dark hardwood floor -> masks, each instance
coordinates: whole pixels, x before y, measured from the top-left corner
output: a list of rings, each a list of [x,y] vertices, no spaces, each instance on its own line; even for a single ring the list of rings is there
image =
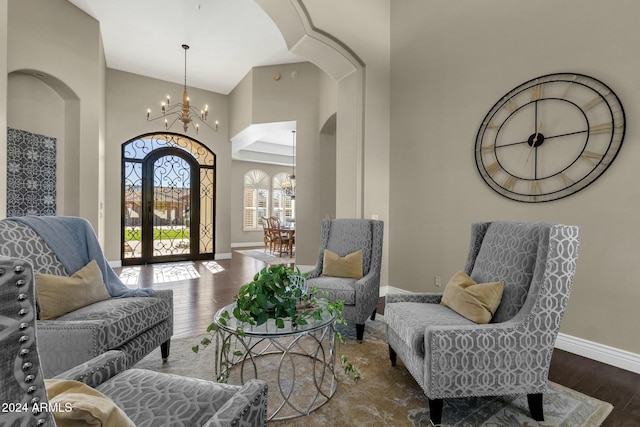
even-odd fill
[[[239,287],[243,284],[251,280],[255,273],[265,266],[262,261],[234,252],[232,259],[213,261],[184,262],[122,267],[113,269],[122,276],[131,280],[137,275],[139,286],[145,288],[151,287],[155,289],[172,289],[174,298],[174,337],[192,336],[204,332],[212,321],[215,313],[221,308],[231,303]],[[124,281],[130,286],[135,287],[132,283]]]
[[[191,336],[205,332],[217,310],[232,302],[237,289],[252,278],[266,264],[253,258],[234,252],[233,259],[190,263],[159,264],[131,267],[115,268],[116,272],[129,280],[130,286],[138,282],[140,287],[152,287],[156,289],[174,289],[174,337]],[[640,427],[640,375],[601,363],[560,350],[555,350],[552,359],[549,376],[552,381],[585,394],[611,403],[615,408],[602,426],[610,427]],[[378,312],[384,314],[384,298],[380,298]]]

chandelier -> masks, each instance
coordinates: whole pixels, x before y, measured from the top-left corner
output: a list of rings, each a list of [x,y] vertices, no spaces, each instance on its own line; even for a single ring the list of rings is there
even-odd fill
[[[292,144],[292,157],[293,161],[292,170],[292,174],[287,177],[287,180],[282,182],[281,186],[285,195],[291,199],[295,200],[296,185],[295,168],[295,150],[296,146],[295,142],[295,135],[296,131],[294,129],[292,132],[293,143]]]
[[[182,44],[185,54],[184,90],[183,92],[182,103],[171,104],[170,98],[167,94],[166,102],[161,103],[162,115],[150,119],[151,109],[147,109],[147,121],[152,121],[164,118],[165,130],[169,130],[177,121],[181,122],[185,133],[188,131],[189,125],[197,117],[204,125],[217,132],[218,130],[218,121],[216,120],[213,127],[206,122],[208,115],[208,105],[205,105],[204,109],[199,110],[194,107],[190,106],[190,101],[187,89],[187,55],[188,45]],[[199,124],[195,124],[196,134],[199,130]]]

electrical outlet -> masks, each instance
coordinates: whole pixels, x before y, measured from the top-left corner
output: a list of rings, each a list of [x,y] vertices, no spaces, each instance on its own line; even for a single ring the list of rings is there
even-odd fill
[[[434,276],[434,283],[435,287],[441,287],[441,276]]]

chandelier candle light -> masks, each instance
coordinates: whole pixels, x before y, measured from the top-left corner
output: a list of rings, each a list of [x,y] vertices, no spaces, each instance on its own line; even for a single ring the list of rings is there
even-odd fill
[[[182,103],[171,104],[168,94],[165,102],[161,102],[162,115],[150,119],[151,109],[147,109],[147,121],[153,121],[164,117],[165,130],[169,130],[179,120],[183,125],[183,129],[186,134],[188,130],[189,125],[196,116],[204,125],[217,132],[218,130],[218,120],[213,127],[206,122],[208,115],[208,105],[205,105],[204,110],[199,110],[191,106],[189,96],[187,90],[187,55],[188,45],[182,44],[185,54],[184,90],[183,92]],[[176,116],[169,125],[169,116]],[[199,124],[195,124],[196,134],[199,130]]]
[[[295,166],[295,150],[296,146],[295,142],[295,136],[296,132],[294,129],[292,132],[293,139],[292,150],[292,160],[293,158],[292,167],[292,174],[287,177],[287,180],[281,183],[281,187],[285,195],[291,199],[295,200],[296,185]]]

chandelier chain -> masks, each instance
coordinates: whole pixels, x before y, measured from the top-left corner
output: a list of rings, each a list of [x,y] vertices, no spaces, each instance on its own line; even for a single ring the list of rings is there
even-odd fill
[[[292,130],[292,174],[288,176],[286,181],[282,183],[282,188],[285,195],[291,199],[295,201],[296,191],[296,177],[295,173],[296,157],[296,130]]]
[[[189,48],[189,46],[185,44],[182,45],[182,46],[184,50],[184,87],[186,91],[187,83],[187,51]]]

